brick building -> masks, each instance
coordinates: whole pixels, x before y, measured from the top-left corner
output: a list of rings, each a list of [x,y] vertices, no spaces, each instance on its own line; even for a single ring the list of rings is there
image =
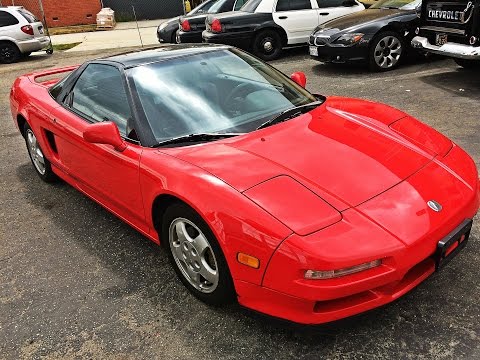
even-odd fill
[[[132,5],[135,6],[135,10],[138,20],[149,19],[158,19],[174,17],[183,13],[183,0],[78,0],[74,1],[60,0],[0,0],[0,5],[5,6],[16,5],[24,7],[36,15],[39,19],[43,19],[39,2],[42,2],[47,24],[50,27],[69,26],[73,25],[92,24],[96,23],[96,15],[100,10],[102,6],[112,8],[115,12],[117,21],[127,21],[134,20]],[[201,1],[195,0],[194,4]]]
[[[41,0],[48,26],[51,27],[87,24],[92,24],[96,23],[96,14],[101,10],[101,4],[100,0],[79,0],[75,1],[55,0]],[[3,6],[16,5],[24,7],[36,15],[41,20],[43,17],[40,9],[39,0],[1,0],[1,5]]]

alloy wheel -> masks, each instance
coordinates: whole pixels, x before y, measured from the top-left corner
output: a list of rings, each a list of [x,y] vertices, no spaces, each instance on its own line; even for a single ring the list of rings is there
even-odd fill
[[[41,175],[45,175],[46,171],[46,167],[44,155],[40,148],[37,140],[32,130],[28,129],[26,132],[27,146],[29,154],[36,169]]]
[[[1,48],[0,49],[0,59],[5,63],[9,63],[15,60],[15,56],[16,56],[15,52],[12,47],[8,46],[6,46]]]
[[[386,36],[379,40],[375,48],[374,52],[374,56],[375,62],[380,68],[384,69],[388,69],[393,67],[397,64],[400,59],[403,50],[402,45],[399,39],[394,36]]]
[[[171,222],[169,229],[169,243],[172,254],[176,264],[185,278],[194,288],[203,293],[212,293],[217,287],[219,280],[219,274],[217,262],[212,248],[206,237],[199,228],[194,223],[187,219],[183,218],[177,218]]]

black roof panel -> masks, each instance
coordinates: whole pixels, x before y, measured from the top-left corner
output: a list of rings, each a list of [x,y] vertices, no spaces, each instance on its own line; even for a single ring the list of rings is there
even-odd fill
[[[116,62],[126,67],[133,67],[145,64],[157,62],[188,55],[198,54],[229,47],[224,45],[200,44],[173,44],[171,45],[163,46],[152,48],[141,49],[128,52],[103,58],[101,60]]]

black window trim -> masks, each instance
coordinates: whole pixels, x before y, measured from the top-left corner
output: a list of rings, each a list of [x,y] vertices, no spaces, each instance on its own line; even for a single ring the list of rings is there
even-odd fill
[[[123,67],[118,63],[107,61],[89,61],[75,71],[75,75],[65,90],[61,92],[59,97],[63,100],[55,99],[62,107],[73,113],[86,122],[92,124],[100,122],[94,119],[80,111],[74,108],[69,104],[66,103],[67,99],[71,101],[70,96],[78,80],[89,65],[94,64],[111,66],[115,68],[119,71],[124,89],[127,96],[128,104],[137,135],[139,140],[132,139],[120,133],[122,139],[131,143],[144,147],[141,135],[141,128],[142,128],[137,120],[136,109],[132,104],[131,94]]]
[[[312,5],[311,0],[309,0],[310,4],[310,8],[306,9],[301,9],[291,10],[293,9],[285,10],[277,10],[277,8],[278,2],[281,0],[275,0],[275,2],[273,10],[274,13],[278,13],[294,11],[306,11],[317,10],[317,8],[314,8]]]

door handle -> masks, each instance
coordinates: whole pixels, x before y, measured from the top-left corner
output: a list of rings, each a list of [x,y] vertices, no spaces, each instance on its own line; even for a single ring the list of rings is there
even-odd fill
[[[279,19],[286,19],[289,17],[285,16],[280,16]]]
[[[322,16],[326,16],[330,14],[327,12],[323,12],[319,14]]]
[[[56,118],[52,118],[52,123],[59,128],[64,128],[64,126],[58,122]]]

